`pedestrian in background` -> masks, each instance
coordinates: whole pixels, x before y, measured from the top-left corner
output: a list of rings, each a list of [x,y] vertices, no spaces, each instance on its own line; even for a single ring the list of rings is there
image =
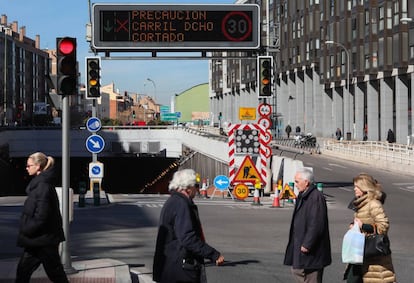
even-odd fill
[[[296,131],[296,135],[300,135],[301,131],[301,130],[300,126],[296,126],[295,133]]]
[[[33,177],[26,188],[27,197],[24,204],[20,222],[17,244],[25,249],[22,254],[17,267],[16,278],[16,283],[29,282],[33,272],[42,264],[49,279],[53,282],[63,283],[69,282],[63,268],[60,257],[58,248],[60,243],[65,240],[58,198],[55,188],[55,184],[54,159],[40,152],[37,152],[30,155],[27,160],[26,169],[29,175]]]
[[[322,282],[324,268],[331,264],[331,250],[327,208],[325,197],[322,192],[317,189],[314,183],[313,171],[309,168],[300,168],[296,173],[294,178],[295,184],[299,192],[296,202],[291,222],[289,237],[289,241],[287,246],[284,260],[284,264],[291,266],[291,271],[295,282],[318,283]]]
[[[394,143],[395,141],[395,137],[394,133],[390,128],[387,133],[387,139],[388,143]]]
[[[341,140],[342,138],[342,132],[340,128],[337,128],[336,133],[335,131],[335,135],[337,140]]]
[[[287,133],[287,138],[289,139],[290,138],[290,134],[292,130],[292,129],[290,125],[287,125],[285,129],[286,135]]]
[[[197,191],[195,186],[196,182],[196,174],[194,170],[190,169],[178,170],[174,175],[169,185],[169,190],[171,195],[164,205],[161,211],[153,265],[153,280],[156,282],[168,283],[183,282],[207,282],[205,273],[204,260],[206,258],[214,261],[216,265],[221,265],[224,261],[224,257],[215,249],[206,243],[197,207],[193,201]]]
[[[381,185],[370,175],[362,173],[353,179],[355,196],[348,207],[354,211],[354,220],[353,225],[357,224],[362,232],[366,234],[371,234],[375,231],[380,234],[387,234],[389,229],[389,220],[383,208],[383,204],[386,196],[382,191]],[[344,279],[348,283],[368,283],[373,282],[392,283],[396,281],[391,254],[390,255],[368,258],[364,258],[363,265],[348,264],[344,275]]]

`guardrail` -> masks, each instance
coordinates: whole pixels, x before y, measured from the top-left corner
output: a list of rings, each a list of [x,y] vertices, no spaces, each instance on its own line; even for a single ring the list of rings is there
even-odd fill
[[[400,164],[413,165],[414,163],[414,147],[411,145],[407,145],[392,143],[377,141],[346,141],[328,140],[324,140],[323,150],[325,150],[337,152],[357,158],[361,158],[375,160],[379,160],[388,162],[392,162]]]

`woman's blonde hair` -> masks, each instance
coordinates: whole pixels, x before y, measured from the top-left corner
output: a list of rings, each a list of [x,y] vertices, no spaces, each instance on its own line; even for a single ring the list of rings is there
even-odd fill
[[[353,179],[354,184],[363,192],[367,193],[374,196],[381,194],[382,188],[378,181],[370,175],[366,173],[361,173]]]
[[[39,165],[41,171],[43,171],[48,169],[54,165],[54,158],[50,156],[46,156],[44,153],[40,152],[35,152],[29,156],[29,160],[30,159],[35,163],[33,164]]]

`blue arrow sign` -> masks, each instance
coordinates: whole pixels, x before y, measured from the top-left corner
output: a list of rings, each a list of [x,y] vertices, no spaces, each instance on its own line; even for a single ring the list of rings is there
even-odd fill
[[[93,175],[99,175],[101,171],[101,170],[100,166],[95,165],[95,167],[94,165],[91,169]]]
[[[89,136],[86,141],[86,147],[90,153],[99,153],[104,149],[105,145],[104,139],[101,136],[94,134],[90,136]]]
[[[88,130],[89,131],[93,133],[99,131],[101,128],[101,122],[99,118],[95,117],[92,117],[87,120],[86,126]]]
[[[229,186],[229,178],[227,176],[221,175],[219,175],[215,177],[214,181],[214,185],[217,189],[222,190],[224,190],[228,188]]]

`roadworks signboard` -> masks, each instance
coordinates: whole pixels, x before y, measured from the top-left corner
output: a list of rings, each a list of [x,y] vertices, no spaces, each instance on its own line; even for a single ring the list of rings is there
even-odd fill
[[[293,190],[289,185],[290,184],[285,184],[284,187],[279,196],[279,199],[296,199],[296,196]]]
[[[264,183],[261,175],[258,171],[252,159],[249,155],[246,155],[237,172],[235,177],[233,181],[233,183],[248,183],[255,184],[259,179],[261,183]]]

